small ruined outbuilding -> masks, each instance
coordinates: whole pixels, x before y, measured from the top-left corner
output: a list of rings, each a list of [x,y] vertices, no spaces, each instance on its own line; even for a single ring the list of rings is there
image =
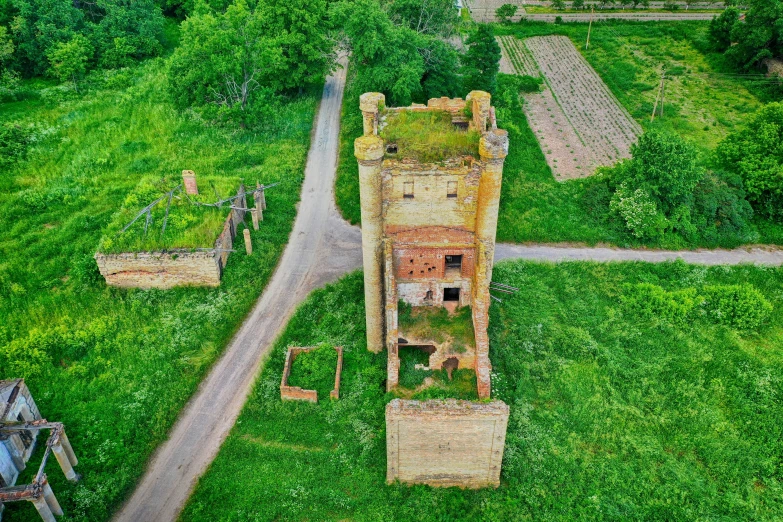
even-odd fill
[[[251,213],[253,229],[258,230],[266,206],[265,189],[270,187],[258,184],[255,189],[246,189],[239,179],[219,176],[206,177],[201,181],[212,189],[200,194],[195,172],[184,169],[181,183],[143,208],[123,208],[115,216],[94,257],[100,272],[108,285],[129,288],[155,288],[166,289],[178,286],[218,286],[229,256],[234,250],[236,236],[247,214]],[[143,179],[135,191],[146,196],[154,182],[150,179]],[[253,250],[247,228],[244,233],[245,249],[249,256]],[[224,192],[229,190],[236,195],[221,198],[216,192],[218,183]],[[189,223],[190,230],[174,232],[175,224]],[[247,195],[253,196],[254,207],[247,208]],[[137,194],[131,194],[128,198],[136,204]]]
[[[507,132],[497,128],[489,93],[473,90],[465,100],[442,98],[404,108],[386,108],[383,93],[365,93],[359,101],[364,120],[363,136],[355,140],[355,155],[359,164],[365,297],[368,349],[375,352],[387,349],[387,390],[395,390],[400,380],[400,348],[416,346],[429,353],[429,369],[474,369],[479,399],[488,399],[491,392],[488,327],[490,294],[503,165],[509,145]],[[387,406],[387,480],[473,488],[498,485],[509,408],[500,401],[490,403],[463,401],[395,401]],[[418,317],[426,317],[426,310],[443,307],[452,312],[469,306],[474,338],[457,341],[452,331],[438,332],[434,324],[413,328],[400,322],[400,306],[410,307]]]
[[[49,456],[53,453],[67,479],[73,482],[78,481],[79,477],[73,468],[78,462],[62,423],[48,421],[42,418],[29,390],[22,379],[0,380],[0,521],[5,503],[23,501],[32,502],[44,522],[54,522],[54,516],[64,514],[48,482],[45,469]],[[42,461],[32,483],[24,485],[15,485],[20,473],[26,469],[26,465],[35,448],[39,430],[49,430],[50,434]]]

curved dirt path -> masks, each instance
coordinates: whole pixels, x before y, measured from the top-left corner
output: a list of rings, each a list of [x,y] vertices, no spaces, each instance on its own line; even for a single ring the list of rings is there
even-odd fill
[[[162,522],[176,520],[198,478],[213,460],[244,404],[260,367],[263,358],[298,304],[313,290],[362,266],[360,229],[349,225],[339,216],[334,203],[333,189],[339,143],[339,126],[345,79],[345,68],[327,78],[308,157],[298,213],[289,242],[274,274],[250,315],[184,409],[166,441],[157,449],[133,495],[116,515],[114,520],[125,522]]]

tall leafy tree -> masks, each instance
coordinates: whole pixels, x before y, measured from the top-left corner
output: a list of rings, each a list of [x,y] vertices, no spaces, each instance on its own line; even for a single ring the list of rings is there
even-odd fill
[[[487,25],[480,25],[476,31],[467,40],[468,49],[463,59],[464,71],[464,83],[467,90],[483,90],[491,93],[495,90],[501,55],[501,49],[494,36],[491,26]]]
[[[739,66],[746,69],[757,66],[766,58],[783,56],[783,0],[749,0],[749,7],[744,21],[738,21],[732,27],[730,35],[731,41],[737,43],[726,50],[726,55]]]
[[[740,20],[740,13],[738,9],[734,7],[728,7],[718,16],[712,19],[709,26],[709,39],[715,49],[722,52],[729,48],[731,44],[731,32],[734,26]]]
[[[387,0],[386,8],[395,24],[406,26],[420,34],[435,35],[446,37],[450,36],[459,20],[457,8],[455,9],[453,0]]]
[[[783,103],[773,103],[765,106],[758,112],[745,128],[731,134],[717,147],[716,154],[720,164],[724,169],[742,176],[748,197],[754,208],[759,213],[783,221]]]
[[[85,74],[88,58],[92,53],[89,42],[84,36],[77,34],[70,41],[57,43],[49,52],[48,57],[52,69],[55,74],[62,82],[71,81],[76,87],[78,80]]]
[[[258,1],[253,7],[243,0],[238,0],[223,13],[213,13],[203,4],[194,15],[182,23],[182,41],[171,59],[169,70],[169,86],[175,101],[181,107],[196,107],[211,116],[222,114],[246,124],[257,120],[259,112],[275,94],[321,80],[333,64],[333,52],[326,38],[326,0],[289,0],[286,8],[281,0]]]

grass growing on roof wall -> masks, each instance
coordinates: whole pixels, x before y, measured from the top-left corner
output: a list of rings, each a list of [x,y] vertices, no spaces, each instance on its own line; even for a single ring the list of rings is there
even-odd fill
[[[413,159],[425,163],[438,162],[451,158],[468,155],[478,157],[478,149],[480,134],[472,130],[462,130],[453,125],[451,114],[445,111],[434,111],[418,112],[403,110],[399,111],[387,111],[382,116],[385,120],[385,125],[379,133],[386,143],[398,145],[398,152],[391,157],[402,159]]]
[[[49,478],[67,515],[62,520],[105,521],[137,482],[152,451],[163,440],[180,411],[268,281],[289,236],[300,191],[313,117],[320,93],[311,93],[283,104],[278,119],[259,130],[220,129],[176,112],[165,94],[164,61],[154,60],[114,76],[115,83],[72,98],[57,87],[37,90],[37,96],[0,106],[0,119],[33,127],[35,139],[27,161],[2,172],[0,187],[0,378],[24,377],[44,417],[64,422],[80,463],[76,469],[84,478],[76,486],[66,482],[53,461],[48,464]],[[238,251],[230,257],[219,289],[184,288],[167,291],[118,290],[105,287],[92,257],[110,220],[144,176],[178,176],[185,169],[243,180],[248,184],[281,182],[266,193],[268,208],[259,231],[252,231],[253,256]],[[28,503],[7,504],[3,522],[32,521],[38,516]],[[38,468],[34,461],[27,471]]]
[[[357,273],[313,294],[295,314],[274,349],[238,421],[206,475],[201,478],[181,518],[188,521],[303,520],[631,520],[779,520],[783,515],[782,437],[783,395],[783,270],[777,268],[689,266],[679,262],[660,264],[528,263],[502,262],[495,267],[496,278],[521,289],[491,308],[490,330],[494,396],[512,407],[499,488],[476,491],[386,485],[384,406],[392,396],[384,393],[386,356],[366,351],[362,277]],[[341,400],[315,405],[280,401],[278,388],[287,346],[311,344],[324,341],[346,347]],[[774,308],[761,325],[744,331],[716,319],[743,315],[740,308],[726,308],[716,316],[712,303],[700,301],[673,308],[668,320],[646,316],[636,297],[652,293],[661,296],[706,295],[739,282],[750,283]],[[236,477],[242,477],[243,495],[236,495]],[[668,299],[648,300],[652,307],[666,305]]]
[[[473,346],[475,342],[475,336],[470,306],[458,307],[454,314],[450,314],[443,306],[421,306],[413,307],[400,299],[398,303],[398,322],[400,335],[404,334],[419,340],[431,340],[438,343],[446,342],[448,338],[452,338],[452,348],[464,350],[465,345]]]
[[[175,192],[169,206],[166,194],[179,184],[170,176],[162,178],[148,177],[143,179],[124,200],[122,208],[115,214],[106,228],[98,250],[104,253],[145,252],[184,248],[213,248],[218,237],[222,231],[232,203],[225,203],[222,207],[198,206],[197,203],[209,204],[236,194],[241,184],[240,177],[196,176],[200,191],[199,195],[186,195],[183,189]],[[122,232],[143,208],[162,197],[166,196],[151,209],[151,219],[148,226],[144,215]]]

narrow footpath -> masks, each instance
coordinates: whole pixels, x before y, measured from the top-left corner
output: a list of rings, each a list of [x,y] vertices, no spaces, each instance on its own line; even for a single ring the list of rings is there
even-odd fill
[[[313,290],[361,267],[361,233],[358,227],[349,226],[340,216],[335,207],[333,189],[339,143],[339,126],[346,71],[341,69],[328,79],[325,85],[309,153],[298,213],[290,239],[272,279],[239,331],[185,408],[172,430],[169,438],[154,454],[143,477],[131,497],[117,514],[115,520],[125,522],[164,522],[176,520],[199,477],[211,463],[236,420],[251,389],[263,358],[299,303]]]
[[[169,439],[160,446],[151,459],[145,473],[133,494],[114,518],[119,522],[167,522],[176,520],[198,479],[212,461],[236,420],[249,394],[264,357],[299,303],[316,289],[362,267],[360,228],[345,223],[335,207],[334,186],[339,146],[339,128],[346,69],[340,69],[326,81],[309,154],[298,212],[289,242],[274,275],[239,331],[185,408],[172,430]],[[753,263],[783,266],[783,251],[778,249],[746,249],[707,251],[665,251],[535,245],[497,244],[495,260],[522,259],[556,262],[568,260],[597,261],[636,261],[659,262],[680,258],[687,262],[707,265]]]

